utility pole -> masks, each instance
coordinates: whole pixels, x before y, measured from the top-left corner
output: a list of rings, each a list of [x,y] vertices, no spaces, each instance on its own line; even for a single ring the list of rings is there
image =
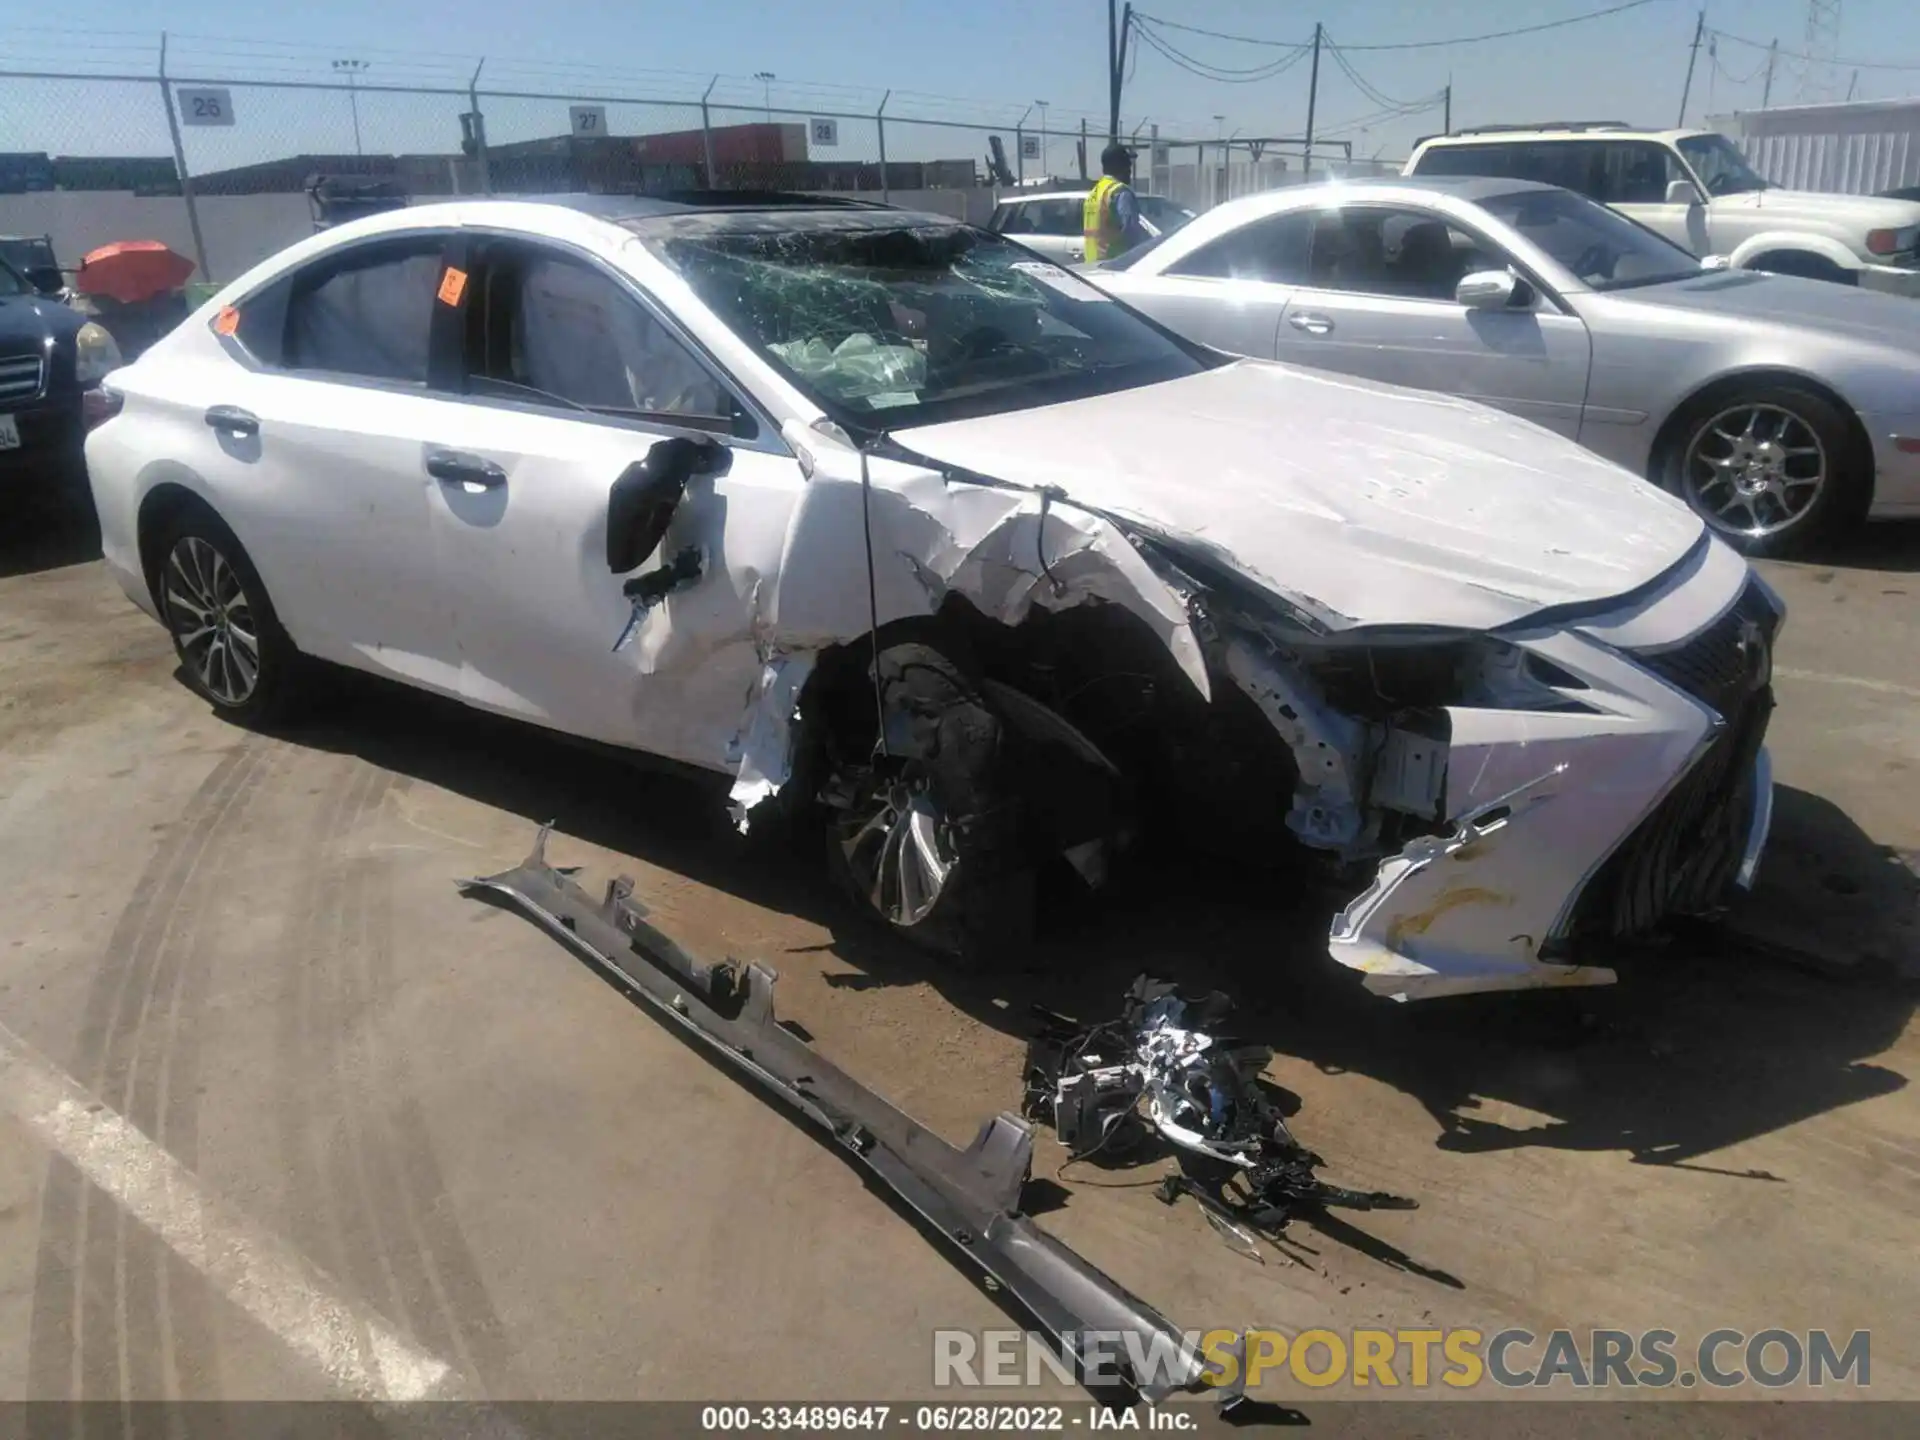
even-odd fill
[[[1311,173],[1315,118],[1317,102],[1317,83],[1323,32],[1323,24],[1316,22],[1311,63],[1309,97],[1303,148],[1303,183],[1311,183]]]
[[[1110,113],[1109,118],[1109,142],[1117,142],[1119,138],[1120,113],[1122,108],[1124,77],[1131,26],[1132,8],[1130,1],[1124,5],[1116,22],[1115,15],[1115,0],[1108,0],[1108,47]]]
[[[1450,135],[1452,131],[1451,112],[1452,93],[1450,77],[1444,91],[1443,110],[1444,133]]]
[[[1846,97],[1846,101],[1851,102],[1855,96],[1859,74],[1858,69],[1855,69],[1852,73]]]
[[[1704,34],[1704,9],[1698,13],[1695,32],[1690,49],[1689,60],[1677,124],[1683,127],[1699,48]]]
[[[1778,52],[1778,41],[1776,37],[1770,44],[1763,88],[1762,110],[1769,108],[1770,98]]]

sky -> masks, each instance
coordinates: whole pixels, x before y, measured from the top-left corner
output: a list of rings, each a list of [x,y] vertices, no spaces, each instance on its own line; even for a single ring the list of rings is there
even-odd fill
[[[1104,128],[1106,0],[674,0],[463,0],[458,6],[343,0],[273,14],[253,0],[88,0],[85,27],[0,30],[0,68],[153,74],[161,28],[170,31],[171,72],[239,79],[324,79],[336,58],[364,59],[361,84],[463,86],[483,56],[482,88],[695,100],[716,75],[714,97],[743,107],[714,118],[741,121],[767,105],[791,119],[829,109],[870,113],[889,89],[889,156],[979,155],[985,134],[909,126],[909,115],[988,124],[1008,132],[1025,111],[1029,130],[1077,132],[1081,116]],[[1451,82],[1454,124],[1599,117],[1662,126],[1676,121],[1700,0],[1648,0],[1622,13],[1539,34],[1443,48],[1365,50],[1357,47],[1445,39],[1581,15],[1621,0],[1137,0],[1161,39],[1207,68],[1249,70],[1281,60],[1322,21],[1364,89],[1328,54],[1321,65],[1316,131],[1352,142],[1357,155],[1403,156],[1416,137],[1441,129],[1441,110],[1382,115],[1386,103],[1432,100]],[[1138,45],[1123,103],[1124,129],[1158,124],[1164,136],[1299,135],[1306,124],[1309,65],[1304,58],[1274,77],[1232,84],[1194,74],[1146,44]],[[0,78],[0,149],[141,153],[154,151],[151,88]],[[1920,94],[1920,7],[1911,0],[1844,0],[1837,52],[1846,65],[1804,76],[1799,61],[1782,56],[1772,85],[1775,104],[1812,96],[1882,98]],[[1768,40],[1790,53],[1805,48],[1807,0],[1706,0],[1710,41],[1698,55],[1687,119],[1760,104]],[[192,169],[273,153],[352,148],[351,118],[342,96],[244,91],[234,129],[188,134]],[[367,150],[453,149],[457,99],[363,95],[358,105]],[[486,104],[493,140],[557,133],[566,127],[565,107],[529,99]],[[615,107],[608,120],[615,134],[698,125],[698,109]],[[839,152],[849,159],[874,159],[870,125],[843,123]],[[1170,28],[1173,23],[1283,43],[1267,48]],[[1072,152],[1054,140],[1048,160],[1064,172]],[[83,13],[39,7],[31,19]]]

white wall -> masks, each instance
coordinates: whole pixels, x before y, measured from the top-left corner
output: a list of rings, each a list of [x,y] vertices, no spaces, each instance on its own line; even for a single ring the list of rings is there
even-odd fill
[[[119,240],[158,240],[189,259],[197,258],[184,201],[179,197],[146,197],[124,192],[77,191],[0,195],[0,234],[50,235],[62,264],[71,270],[90,249]],[[194,279],[230,280],[276,251],[312,233],[309,203],[305,194],[262,194],[196,198],[211,276],[194,275]]]

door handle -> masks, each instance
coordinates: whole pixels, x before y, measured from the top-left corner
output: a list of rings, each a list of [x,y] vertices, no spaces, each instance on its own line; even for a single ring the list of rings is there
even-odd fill
[[[259,433],[260,423],[257,416],[242,408],[229,405],[216,405],[205,410],[203,420],[211,428],[224,433],[246,438],[256,437]]]
[[[430,449],[425,456],[425,469],[429,475],[443,482],[473,485],[488,489],[502,488],[507,482],[506,471],[498,464],[469,453],[443,449]]]
[[[1290,313],[1286,318],[1288,323],[1298,330],[1315,335],[1326,335],[1334,329],[1333,321],[1323,314],[1315,312]]]

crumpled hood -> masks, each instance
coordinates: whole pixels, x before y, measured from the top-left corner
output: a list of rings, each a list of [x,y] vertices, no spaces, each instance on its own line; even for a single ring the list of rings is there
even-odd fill
[[[1273,592],[1306,606],[1334,626],[1389,624],[1494,629],[1547,607],[1603,601],[1657,578],[1684,557],[1702,536],[1703,524],[1683,503],[1552,432],[1472,402],[1262,361],[1242,361],[1186,379],[1057,405],[895,432],[900,443],[937,460],[1016,484],[1061,486],[1073,502],[1134,522],[1175,542],[1189,542]]]

